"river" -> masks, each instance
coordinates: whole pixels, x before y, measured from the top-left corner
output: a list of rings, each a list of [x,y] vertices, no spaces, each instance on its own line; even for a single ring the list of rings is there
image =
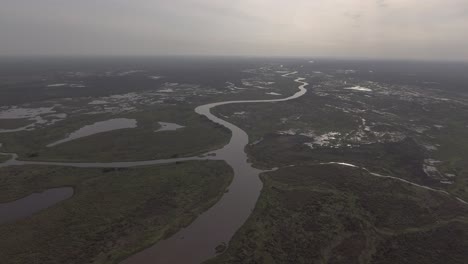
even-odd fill
[[[233,235],[247,219],[254,207],[261,191],[262,185],[259,175],[262,171],[253,167],[249,162],[245,149],[249,141],[247,133],[238,127],[212,114],[211,109],[220,105],[250,103],[267,103],[288,101],[301,97],[308,91],[304,88],[308,85],[304,78],[298,78],[294,81],[299,84],[299,91],[286,98],[266,100],[244,100],[213,103],[196,107],[195,112],[206,117],[212,121],[224,126],[230,130],[232,135],[229,143],[220,149],[201,156],[182,158],[128,162],[91,163],[53,162],[22,161],[17,159],[17,155],[11,153],[12,159],[0,165],[0,167],[27,165],[45,165],[79,167],[131,167],[151,165],[193,160],[223,160],[234,169],[234,178],[228,189],[219,202],[202,214],[193,222],[166,240],[161,241],[123,261],[122,264],[169,263],[199,263],[215,256],[215,247],[223,243],[228,244]],[[287,77],[297,72],[292,72],[282,76]]]
[[[259,176],[263,171],[252,167],[248,161],[245,149],[249,141],[248,135],[240,128],[212,114],[211,109],[220,105],[248,103],[266,103],[287,101],[301,97],[308,91],[304,88],[308,85],[304,78],[298,78],[294,80],[299,84],[299,91],[287,98],[267,100],[244,100],[213,103],[200,106],[194,110],[199,114],[205,116],[214,122],[224,126],[232,132],[230,142],[221,149],[200,156],[183,158],[129,162],[91,163],[72,163],[24,161],[18,160],[16,154],[12,154],[12,159],[4,163],[0,163],[0,167],[19,165],[45,165],[83,167],[131,167],[161,164],[192,160],[225,160],[234,170],[233,182],[228,186],[229,191],[223,195],[219,202],[202,214],[188,226],[182,229],[168,239],[160,241],[154,245],[136,254],[121,262],[121,264],[153,264],[178,263],[185,264],[200,263],[215,256],[215,247],[223,243],[228,244],[235,232],[244,224],[254,207],[259,196],[262,186]],[[324,165],[334,165],[345,166],[363,169],[373,176],[390,179],[406,183],[416,187],[451,196],[460,202],[467,204],[467,202],[442,190],[436,189],[421,185],[396,177],[378,174],[352,164],[340,162],[318,163]],[[289,77],[297,72],[283,74],[283,77]]]

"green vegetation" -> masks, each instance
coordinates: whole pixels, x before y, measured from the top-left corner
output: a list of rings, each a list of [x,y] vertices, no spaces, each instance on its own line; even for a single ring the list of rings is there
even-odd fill
[[[222,196],[232,179],[233,171],[222,161],[195,161],[174,164],[126,169],[91,169],[39,166],[28,166],[0,168],[0,202],[11,201],[37,191],[60,186],[72,186],[76,189],[73,197],[38,213],[29,218],[9,224],[0,225],[0,258],[2,263],[116,263],[124,258],[153,244],[192,222],[197,216],[215,203]]]
[[[419,146],[413,140],[409,139],[394,143],[379,143],[364,145],[358,148],[323,148],[311,149],[303,143],[308,141],[305,137],[289,136],[271,135],[266,137],[263,141],[253,146],[249,146],[248,151],[253,161],[261,166],[270,167],[274,164],[285,166],[289,165],[312,164],[323,162],[345,162],[365,167],[374,172],[401,177],[417,183],[430,185],[435,182],[428,178],[422,169],[422,165],[424,158],[423,152]]]
[[[295,166],[263,175],[264,188],[254,211],[244,226],[236,233],[227,251],[206,263],[384,263],[467,263],[468,229],[467,206],[448,196],[387,179],[376,178],[361,170],[331,165]]]
[[[318,134],[325,133],[332,131],[343,132],[348,132],[356,128],[361,121],[351,114],[342,111],[338,109],[331,108],[327,105],[332,104],[332,100],[322,97],[315,97],[308,94],[295,100],[284,102],[249,104],[237,104],[225,105],[218,107],[213,110],[217,115],[229,117],[228,121],[238,125],[249,134],[251,143],[261,138],[266,134],[273,133],[291,128],[308,131],[312,130]],[[243,111],[246,115],[235,115],[234,113]]]
[[[298,84],[274,72],[297,69],[310,83],[309,92],[297,99],[285,102],[225,105],[212,109],[214,114],[240,127],[248,133],[251,144],[245,148],[256,167],[283,168],[263,175],[264,189],[253,213],[229,244],[222,243],[212,250],[219,255],[207,263],[370,263],[375,264],[412,263],[468,263],[468,207],[450,196],[389,179],[373,177],[365,170],[318,163],[345,162],[364,167],[370,171],[402,178],[418,184],[445,190],[468,201],[468,101],[463,93],[449,92],[450,83],[443,79],[432,89],[422,75],[413,75],[411,83],[402,79],[408,72],[403,70],[393,77],[377,70],[365,73],[378,65],[359,67],[354,70],[338,70],[347,64],[327,65],[313,63],[299,66],[292,61],[281,66],[237,65],[229,61],[227,68],[194,64],[195,72],[177,66],[167,72],[156,69],[120,76],[123,69],[102,69],[84,76],[49,76],[52,72],[40,77],[16,77],[8,81],[0,100],[9,104],[31,102],[27,107],[56,107],[57,113],[67,113],[67,118],[51,126],[15,133],[0,133],[1,151],[19,153],[20,159],[86,162],[127,161],[157,159],[197,155],[219,148],[229,141],[230,132],[192,111],[197,105],[220,101],[283,98],[296,92]],[[232,179],[232,172],[224,162],[205,161],[126,169],[87,169],[33,166],[0,168],[0,202],[9,202],[35,192],[62,186],[74,186],[75,196],[26,219],[0,226],[0,258],[2,263],[115,263],[175,232],[217,201]],[[97,134],[48,148],[48,144],[64,138],[81,127],[113,118],[130,118],[138,120],[138,127]],[[144,100],[128,98],[93,108],[88,103],[102,95],[144,92]],[[62,81],[87,84],[81,89],[48,88],[46,84]],[[153,132],[159,128],[158,122],[178,123],[186,128],[175,131]],[[0,129],[21,127],[31,121],[19,119],[2,121]],[[100,113],[109,109],[126,110],[123,114]],[[368,87],[367,91],[347,90],[353,86]],[[157,81],[147,78],[153,74],[164,77]],[[170,93],[154,94],[170,86]],[[0,163],[10,157],[0,155]]]
[[[346,162],[365,167],[375,172],[403,178],[424,185],[446,190],[468,201],[468,136],[468,107],[454,94],[446,94],[441,91],[423,89],[401,85],[366,83],[361,86],[374,85],[372,93],[352,92],[344,89],[343,80],[335,76],[329,80],[323,80],[313,77],[309,78],[309,92],[302,97],[291,101],[276,103],[224,105],[213,110],[219,115],[246,131],[249,135],[251,143],[246,149],[252,162],[258,167],[267,168],[281,166],[310,164],[333,161]],[[434,160],[434,166],[441,174],[428,175],[422,170],[426,160]],[[338,132],[334,139],[328,140],[320,136],[330,132]]]
[[[195,113],[192,106],[168,106],[151,108],[144,111],[122,115],[103,114],[99,115],[82,115],[70,117],[49,127],[35,130],[0,134],[0,140],[3,144],[4,151],[18,153],[20,159],[39,160],[72,161],[126,161],[145,160],[197,155],[212,150],[220,148],[228,142],[230,135],[228,130]],[[100,121],[121,117],[137,119],[138,128],[117,130],[93,135],[71,141],[49,148],[46,145],[64,138],[70,133],[84,126]],[[159,128],[158,121],[167,122],[174,122],[186,127],[175,131],[153,132]]]
[[[460,114],[457,118],[453,117],[448,125],[442,129],[434,131],[431,136],[435,138],[434,143],[440,145],[438,149],[434,154],[435,159],[443,161],[438,166],[438,168],[441,172],[456,175],[456,179],[453,185],[447,186],[451,192],[461,197],[468,198],[468,158],[466,154],[468,153],[468,141],[466,120],[468,120],[468,111],[466,111],[464,116]]]

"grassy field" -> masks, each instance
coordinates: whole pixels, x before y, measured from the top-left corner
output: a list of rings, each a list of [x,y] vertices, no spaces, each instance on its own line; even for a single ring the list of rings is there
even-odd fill
[[[219,148],[226,144],[230,137],[230,132],[224,128],[195,113],[192,106],[161,107],[149,108],[144,111],[122,115],[101,114],[97,115],[84,115],[74,116],[49,127],[32,131],[26,131],[0,134],[0,140],[3,144],[3,151],[8,152],[14,152],[19,154],[20,159],[37,160],[76,161],[124,161],[145,160],[195,155]],[[129,118],[136,119],[139,127],[131,129],[124,129],[96,134],[64,143],[50,148],[45,147],[51,143],[64,138],[70,133],[84,126],[100,121],[108,120],[112,118]],[[159,121],[176,123],[186,127],[175,131],[154,132],[159,126]]]
[[[364,145],[358,148],[325,148],[311,149],[303,143],[307,140],[303,137],[271,135],[264,138],[262,142],[247,148],[248,152],[252,160],[257,164],[267,167],[276,164],[284,166],[291,165],[311,164],[323,162],[345,162],[365,167],[372,171],[388,175],[395,175],[418,183],[431,185],[437,183],[426,176],[422,168],[424,157],[423,151],[413,140],[409,139],[394,143],[379,143]]]
[[[300,166],[271,172],[263,176],[264,189],[253,213],[243,227],[236,233],[227,251],[207,263],[385,263],[468,263],[468,207],[448,196],[413,187],[403,183],[372,177],[363,171],[331,165],[316,165],[314,166]]]
[[[464,104],[434,99],[434,91],[420,91],[421,97],[409,98],[407,86],[393,88],[403,90],[400,95],[388,95],[375,93],[369,94],[355,92],[351,93],[341,88],[339,79],[329,83],[309,77],[309,91],[303,97],[290,101],[277,103],[224,105],[217,108],[213,111],[249,133],[250,144],[246,148],[250,159],[257,167],[268,168],[279,166],[302,165],[332,161],[346,162],[365,167],[375,172],[403,178],[418,183],[446,190],[456,195],[468,200],[468,160],[466,156],[468,152],[468,107]],[[436,167],[444,178],[443,184],[440,178],[429,176],[423,171],[424,160],[434,160]],[[312,148],[307,145],[329,132],[339,132],[338,141],[326,142],[324,146],[316,145]],[[290,135],[280,134],[285,131],[292,131]],[[447,95],[448,98],[455,99],[454,95]],[[390,138],[395,134],[395,139]]]
[[[59,167],[33,166],[0,168],[0,202],[8,202],[45,189],[62,186],[72,186],[76,189],[73,197],[38,213],[29,218],[9,224],[0,225],[0,263],[116,263],[120,260],[155,243],[159,240],[174,233],[194,220],[196,216],[211,206],[222,196],[232,179],[232,170],[222,161],[198,161],[166,165],[125,169],[83,169]]]
[[[214,109],[213,112],[223,116],[228,116],[230,122],[237,124],[249,134],[251,143],[270,133],[274,133],[292,128],[308,130],[313,130],[317,133],[324,133],[332,131],[345,132],[355,129],[360,120],[348,113],[336,109],[332,109],[326,106],[334,102],[330,99],[319,97],[313,97],[310,93],[291,101],[283,102],[252,104],[240,104],[224,105]],[[245,115],[235,115],[234,113],[244,111]],[[284,98],[284,95],[277,98]]]

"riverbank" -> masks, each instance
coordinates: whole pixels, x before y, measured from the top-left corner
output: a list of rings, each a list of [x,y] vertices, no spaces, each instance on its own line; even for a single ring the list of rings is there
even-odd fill
[[[234,234],[245,222],[254,208],[261,190],[262,186],[259,176],[262,171],[253,167],[248,161],[245,149],[249,141],[248,135],[240,128],[212,114],[211,110],[216,106],[231,104],[266,103],[281,102],[295,99],[301,97],[308,91],[304,88],[309,84],[302,78],[298,78],[294,81],[299,84],[299,91],[291,96],[285,98],[269,100],[249,100],[221,102],[200,106],[195,109],[197,113],[205,116],[212,121],[227,128],[233,132],[230,142],[221,149],[208,154],[205,158],[224,160],[234,169],[235,177],[229,188],[229,192],[225,194],[217,204],[201,215],[191,225],[177,233],[170,238],[159,243],[125,260],[122,264],[169,263],[200,263],[217,255],[215,248],[221,245],[228,244]]]
[[[263,100],[247,100],[220,102],[196,107],[195,112],[206,117],[213,122],[230,130],[233,134],[228,144],[220,149],[202,156],[161,160],[154,160],[131,162],[89,163],[22,161],[15,159],[11,160],[1,166],[43,165],[88,168],[125,168],[179,162],[191,160],[222,160],[228,163],[234,170],[234,178],[229,188],[229,192],[225,193],[219,202],[201,215],[191,224],[166,240],[164,240],[124,261],[123,263],[198,263],[213,257],[215,253],[214,248],[221,244],[227,244],[235,233],[247,219],[254,207],[262,187],[259,177],[261,171],[252,167],[248,161],[245,149],[249,141],[248,136],[244,131],[232,124],[211,114],[211,109],[217,106],[231,104],[283,102],[301,97],[308,91],[304,88],[308,85],[304,78],[297,78],[293,81],[299,84],[299,91],[291,96],[279,99]]]
[[[422,188],[389,178],[379,178],[366,171],[356,167],[337,163],[283,168],[263,175],[264,188],[254,211],[246,223],[233,238],[227,251],[206,264],[227,263],[268,263],[272,261],[279,263],[403,263],[434,263],[446,263],[447,259],[452,263],[465,263],[468,256],[463,249],[467,246],[468,236],[468,207],[445,194]],[[406,253],[408,248],[414,251],[410,254]]]
[[[3,146],[0,152],[16,152],[21,160],[38,161],[77,162],[95,162],[134,161],[154,159],[165,159],[177,157],[187,157],[199,155],[220,148],[228,143],[231,132],[218,126],[204,117],[193,112],[193,105],[180,105],[174,106],[168,105],[166,106],[149,106],[143,107],[137,112],[121,114],[102,114],[70,116],[63,120],[45,128],[39,128],[34,130],[11,133],[0,133],[0,142]],[[88,127],[94,124],[106,124],[103,128],[112,129],[106,122],[116,119],[130,119],[136,123],[136,127],[108,131],[89,135],[56,145],[52,144],[66,138],[75,131]],[[184,125],[185,129],[156,133],[155,131],[161,128],[160,121],[168,121]]]
[[[0,168],[0,202],[16,200],[33,192],[64,186],[72,186],[76,189],[74,196],[23,220],[0,225],[0,234],[2,238],[0,242],[0,258],[3,263],[114,263],[121,259],[153,244],[192,222],[200,214],[215,204],[224,193],[233,176],[232,170],[222,161],[195,161],[174,164],[127,169],[104,169],[37,166],[25,166]]]

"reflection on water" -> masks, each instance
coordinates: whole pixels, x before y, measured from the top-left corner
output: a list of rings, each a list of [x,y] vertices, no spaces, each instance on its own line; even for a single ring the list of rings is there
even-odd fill
[[[171,131],[177,130],[183,128],[185,127],[174,123],[161,122],[157,122],[160,124],[161,128],[160,128],[154,132]]]
[[[26,119],[32,122],[25,126],[8,129],[0,129],[0,133],[10,133],[22,131],[33,130],[40,126],[45,126],[54,124],[66,118],[68,116],[63,113],[58,113],[54,110],[55,106],[50,107],[28,108],[22,108],[15,106],[10,107],[0,107],[0,123],[3,120],[19,120]]]
[[[88,136],[99,133],[111,131],[121,129],[129,128],[133,128],[137,127],[137,122],[135,119],[119,118],[115,118],[117,119],[112,119],[104,121],[97,122],[91,125],[85,126],[76,131],[71,133],[67,138],[57,141],[47,145],[47,147],[52,147],[69,141]]]
[[[43,192],[39,193],[34,193],[26,197],[17,200],[12,202],[4,203],[0,203],[0,224],[10,222],[28,217],[35,213],[40,211],[53,205],[59,202],[69,198],[73,195],[74,191],[72,187],[65,187],[61,188],[57,188],[49,189]]]

